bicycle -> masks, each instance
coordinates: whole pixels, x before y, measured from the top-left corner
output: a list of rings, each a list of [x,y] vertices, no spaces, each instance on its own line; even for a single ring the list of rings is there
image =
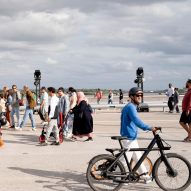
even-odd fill
[[[161,189],[167,191],[182,191],[186,189],[191,183],[191,166],[189,161],[183,157],[175,153],[169,153],[165,154],[164,150],[170,150],[171,146],[162,139],[157,132],[162,130],[160,128],[156,128],[157,130],[153,133],[154,137],[151,141],[147,148],[134,148],[128,149],[124,148],[114,149],[106,149],[107,151],[112,152],[118,152],[117,155],[105,154],[100,155],[93,157],[90,161],[87,169],[86,176],[89,186],[95,191],[104,191],[106,190],[117,191],[121,188],[124,183],[135,183],[140,182],[142,176],[147,175],[147,173],[139,174],[137,172],[138,169],[147,156],[151,151],[159,151],[160,156],[155,162],[152,171],[152,177]],[[135,165],[132,168],[127,158],[125,153],[126,151],[130,152],[137,151],[144,151],[143,155]],[[123,140],[127,139],[127,137],[113,136],[111,138],[120,142]],[[124,157],[127,165],[127,170],[119,159],[123,156]]]

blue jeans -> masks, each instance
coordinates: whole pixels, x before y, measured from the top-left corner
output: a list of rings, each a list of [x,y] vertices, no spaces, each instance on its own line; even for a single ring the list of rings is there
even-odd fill
[[[30,109],[29,106],[26,106],[26,109],[24,114],[23,119],[20,125],[19,125],[21,129],[24,125],[25,127],[26,121],[28,120],[28,116],[30,119],[32,124],[32,128],[35,128],[35,122],[33,114],[33,109]]]
[[[12,107],[11,116],[12,125],[15,126],[14,115],[15,114],[16,114],[18,126],[19,126],[20,122],[20,114],[19,107]]]

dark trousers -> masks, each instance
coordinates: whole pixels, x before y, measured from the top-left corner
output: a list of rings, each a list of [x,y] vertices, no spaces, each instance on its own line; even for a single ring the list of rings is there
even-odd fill
[[[173,111],[174,108],[173,103],[173,97],[169,97],[168,103],[169,111]]]

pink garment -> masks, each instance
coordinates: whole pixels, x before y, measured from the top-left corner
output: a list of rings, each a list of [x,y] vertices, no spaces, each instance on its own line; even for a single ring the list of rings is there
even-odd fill
[[[83,92],[77,92],[77,105],[79,105],[81,101],[86,101],[88,104],[88,101]]]

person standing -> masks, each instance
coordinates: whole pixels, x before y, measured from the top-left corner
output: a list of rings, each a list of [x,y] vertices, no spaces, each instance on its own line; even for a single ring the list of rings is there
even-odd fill
[[[169,83],[169,87],[167,93],[166,94],[168,97],[168,101],[169,113],[173,113],[174,107],[173,106],[174,92],[174,88],[171,83]]]
[[[119,89],[119,104],[123,104],[123,94],[122,89]]]
[[[36,102],[34,98],[33,93],[32,93],[27,85],[26,84],[23,88],[24,92],[26,95],[26,106],[25,111],[22,122],[21,123],[18,127],[15,127],[16,130],[22,130],[22,129],[25,125],[28,118],[30,118],[32,127],[33,132],[34,131],[36,131],[36,127],[34,118],[33,113],[35,105],[36,107]]]
[[[97,104],[99,104],[103,96],[103,92],[98,88],[96,93],[95,96],[97,100]]]
[[[59,99],[56,95],[56,91],[54,87],[48,87],[48,93],[50,97],[49,101],[48,112],[48,125],[46,131],[45,142],[43,143],[41,143],[41,145],[46,146],[48,145],[48,141],[51,133],[53,130],[55,134],[56,141],[51,144],[56,145],[60,145],[59,138],[59,131],[57,122],[58,114],[58,109],[57,104],[58,106]]]
[[[108,99],[108,104],[113,104],[113,94],[112,90],[109,90]]]
[[[188,79],[186,83],[187,92],[186,92],[182,101],[182,112],[179,123],[180,123],[180,124],[184,129],[187,133],[187,137],[183,140],[186,142],[191,142],[191,79]]]
[[[180,113],[179,106],[178,107],[179,99],[179,95],[178,88],[174,88],[174,108],[176,109],[176,113]]]
[[[140,128],[145,131],[154,131],[155,129],[144,123],[139,117],[137,113],[137,107],[141,102],[143,96],[143,92],[141,88],[135,87],[134,87],[129,90],[129,94],[130,102],[122,109],[121,116],[121,122],[120,135],[124,137],[127,137],[128,139],[122,141],[123,147],[128,149],[133,148],[139,148],[139,145],[137,140],[138,128]],[[126,154],[129,161],[130,161],[132,157],[135,162],[137,162],[141,158],[142,154],[140,151],[132,152],[128,152],[127,150]],[[138,170],[140,175],[147,172],[147,170],[143,162]],[[149,183],[152,179],[149,175],[145,175],[143,176],[145,183]],[[125,163],[126,165],[124,157],[119,160],[121,160],[124,165]]]
[[[20,113],[19,109],[20,107],[19,102],[21,99],[21,95],[19,90],[17,90],[17,86],[16,85],[12,85],[12,103],[11,107],[12,105],[11,118],[12,124],[12,128],[13,128],[17,127],[15,125],[14,114],[16,114],[17,120],[17,126],[21,125],[20,124]]]
[[[93,118],[91,112],[91,111],[88,105],[87,100],[83,92],[77,92],[77,103],[76,107],[73,108],[72,111],[74,114],[73,134],[73,138],[74,140],[78,138],[75,137],[79,137],[81,138],[85,136],[88,137],[85,141],[93,141],[92,135],[93,129]]]

